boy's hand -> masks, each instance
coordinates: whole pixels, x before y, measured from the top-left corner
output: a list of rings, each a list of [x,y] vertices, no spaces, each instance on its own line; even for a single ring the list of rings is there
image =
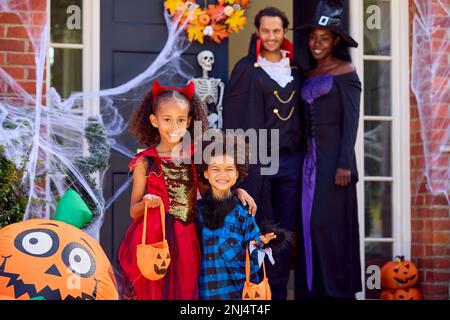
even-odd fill
[[[273,233],[268,233],[264,235],[261,235],[260,238],[261,242],[265,245],[269,243],[272,240],[277,238],[276,234],[272,232]],[[253,245],[258,246],[258,242],[256,240],[252,240]]]
[[[144,194],[143,200],[147,205],[147,207],[152,208],[154,208],[159,207],[162,202],[162,199],[158,196],[151,194],[146,194],[145,196]]]
[[[244,206],[249,205],[249,215],[250,213],[253,217],[255,215],[257,210],[257,206],[253,198],[244,190],[240,188],[239,187],[236,191],[237,196]]]

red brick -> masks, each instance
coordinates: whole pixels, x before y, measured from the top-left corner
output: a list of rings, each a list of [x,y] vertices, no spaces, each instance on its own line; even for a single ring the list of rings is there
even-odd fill
[[[442,258],[433,258],[433,269],[440,269],[445,270],[450,269],[450,259],[449,257],[446,257]]]
[[[450,243],[450,232],[433,232],[433,237],[432,235],[433,243],[438,244],[446,244]],[[450,260],[449,262],[449,269],[450,267]]]
[[[440,257],[448,255],[447,249],[447,245],[445,244],[441,245],[437,244],[433,244],[432,246],[429,246],[429,248],[426,248],[426,254],[430,256],[433,256]]]
[[[424,243],[432,243],[433,238],[432,233],[428,232],[421,231],[417,231],[412,233],[412,240],[413,242]]]
[[[0,52],[0,66],[5,65],[5,59],[6,61],[5,57],[5,54]]]
[[[423,148],[420,146],[412,146],[411,149],[411,154],[414,155],[422,155],[423,153]]]
[[[449,208],[433,208],[431,209],[432,215],[434,217],[442,218],[440,217],[448,217],[450,216],[450,212]]]
[[[25,75],[24,68],[16,67],[5,67],[3,68],[13,79],[18,80],[24,79],[24,73]]]
[[[33,13],[31,19],[31,25],[36,26],[44,26],[47,20],[47,15],[44,11],[43,13]]]
[[[14,14],[15,13],[3,12],[5,13],[0,13],[0,24],[22,24],[22,23],[18,15]]]
[[[36,92],[36,83],[34,82],[18,82],[19,85],[26,91],[30,94],[33,94],[33,96]]]
[[[443,4],[438,4],[441,2],[434,2],[432,5],[432,15],[435,16],[439,16],[446,17],[448,16],[448,12],[444,5],[445,1],[441,3]]]
[[[427,218],[431,217],[431,213],[430,208],[426,207],[421,207],[423,208],[418,208],[418,217],[421,218]]]
[[[25,47],[24,45],[24,41],[20,40],[2,39],[0,39],[0,51],[8,51],[19,52],[23,52]]]
[[[447,295],[448,297],[448,285],[442,284],[444,285],[432,284],[423,284],[419,286],[422,292],[425,297],[428,295],[432,297],[437,296],[442,296]]]
[[[416,244],[412,244],[411,249],[411,254],[413,257],[424,256],[425,254],[425,246],[423,245]]]
[[[22,26],[8,26],[7,29],[7,37],[10,38],[15,38],[28,39],[28,37],[29,37],[26,29]]]
[[[433,200],[433,205],[440,205],[445,206],[449,205],[449,204],[446,197],[443,193],[436,195]]]
[[[447,219],[443,220],[433,220],[433,230],[436,231],[450,231],[450,219]]]
[[[46,0],[31,0],[31,10],[36,11],[46,11],[47,7]]]
[[[8,53],[7,56],[7,64],[10,65],[35,65],[35,56],[32,54],[22,54],[12,53]]]

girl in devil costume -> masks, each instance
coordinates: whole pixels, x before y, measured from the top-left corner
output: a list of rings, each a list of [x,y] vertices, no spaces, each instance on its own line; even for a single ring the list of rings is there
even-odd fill
[[[127,285],[126,297],[131,299],[146,300],[161,300],[165,299],[186,300],[198,300],[198,277],[200,265],[200,250],[195,222],[197,218],[197,191],[199,187],[194,161],[194,147],[184,148],[175,153],[187,132],[193,137],[195,121],[199,121],[203,131],[207,129],[207,120],[201,100],[195,93],[192,81],[185,88],[163,87],[155,80],[152,90],[146,95],[133,114],[130,124],[130,131],[137,137],[139,142],[149,147],[136,155],[128,166],[133,173],[133,186],[130,207],[130,215],[134,220],[127,232],[119,250],[119,264],[124,274]],[[166,233],[169,246],[171,261],[164,278],[156,281],[149,280],[142,275],[137,264],[136,251],[142,239],[144,209],[147,204],[147,224],[146,233],[147,243],[160,242],[163,236],[159,208],[162,202],[166,213]],[[238,189],[236,193],[244,204],[249,203],[252,213],[257,209],[253,200],[244,190]]]

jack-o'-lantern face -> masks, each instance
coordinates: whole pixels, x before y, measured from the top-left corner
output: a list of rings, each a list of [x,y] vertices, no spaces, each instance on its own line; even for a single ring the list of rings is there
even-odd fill
[[[410,261],[404,260],[404,257],[396,257],[394,261],[389,262],[384,265],[381,270],[381,284],[384,289],[402,289],[409,288],[415,285],[418,280],[419,275],[416,266]]]
[[[422,296],[420,290],[416,288],[407,288],[405,289],[397,289],[395,292],[394,296],[394,300],[422,300]]]
[[[383,290],[380,295],[380,299],[383,300],[395,300],[395,294],[396,290]]]
[[[108,259],[98,242],[82,231],[70,225],[59,221],[35,219],[10,225],[0,230],[0,295],[9,296],[15,299],[29,299],[40,297],[50,300],[62,300],[117,299],[118,295],[111,266]]]
[[[163,242],[154,243],[149,245],[139,245],[137,249],[137,263],[139,268],[141,272],[147,279],[152,280],[158,280],[164,277],[166,273],[170,263],[170,256],[168,244],[166,240],[161,241]]]
[[[242,297],[243,300],[271,300],[271,292],[267,277],[266,279],[265,277],[262,282],[258,284],[251,283],[246,281],[244,287]]]

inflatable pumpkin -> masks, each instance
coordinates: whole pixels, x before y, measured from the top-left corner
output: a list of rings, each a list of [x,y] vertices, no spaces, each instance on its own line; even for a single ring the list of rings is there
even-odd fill
[[[417,283],[419,276],[418,270],[414,264],[410,261],[404,260],[404,257],[397,256],[394,261],[387,262],[382,268],[381,271],[381,284],[383,289],[402,289],[409,288],[413,286]]]
[[[47,300],[103,300],[118,299],[118,294],[112,269],[108,259],[98,242],[79,229],[63,222],[51,220],[34,219],[10,225],[0,230],[0,295],[9,296],[15,299],[26,300],[41,296]]]

